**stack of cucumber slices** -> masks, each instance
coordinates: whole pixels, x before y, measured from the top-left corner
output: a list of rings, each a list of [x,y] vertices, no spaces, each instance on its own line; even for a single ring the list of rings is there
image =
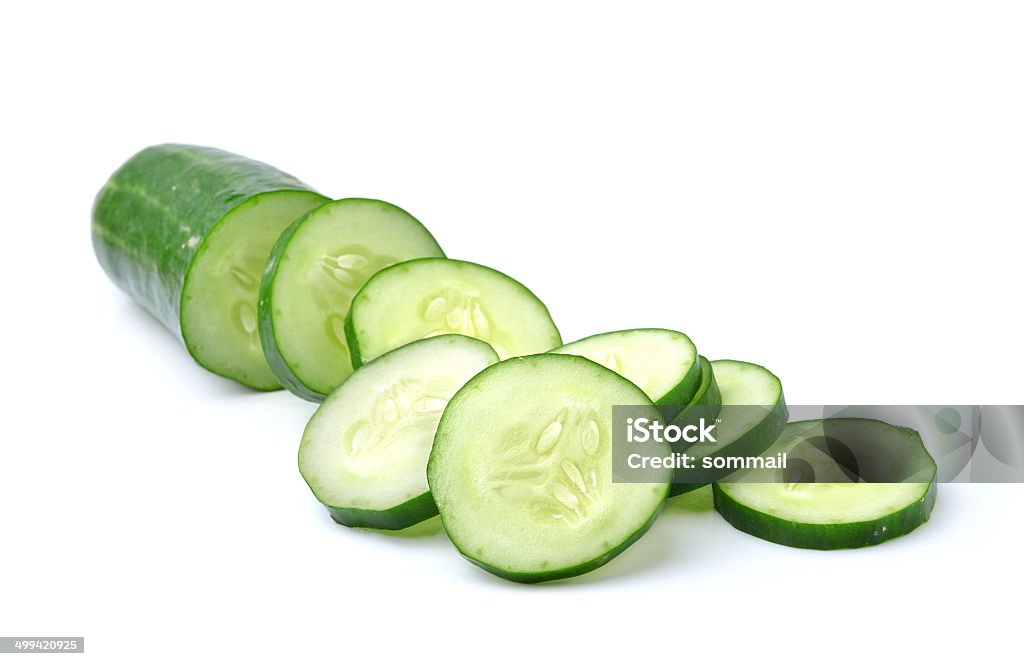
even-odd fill
[[[198,364],[218,374],[260,390],[285,389],[320,404],[301,437],[298,459],[300,474],[336,522],[353,527],[400,531],[438,514],[451,542],[468,560],[501,577],[524,583],[578,576],[610,561],[648,531],[668,498],[712,483],[715,507],[735,528],[770,541],[809,549],[855,548],[906,534],[927,520],[935,500],[935,465],[916,432],[865,418],[791,422],[779,378],[760,365],[736,360],[708,361],[683,332],[654,328],[612,331],[565,344],[541,299],[520,282],[492,268],[447,257],[431,233],[411,214],[387,202],[360,198],[331,200],[276,168],[216,149],[162,144],[136,154],[113,175],[96,198],[92,228],[95,253],[110,279],[177,335]],[[786,455],[797,462],[781,476],[747,476],[711,466],[699,479],[665,468],[639,484],[613,480],[613,406],[629,405],[633,415],[678,426],[715,422],[715,438],[682,447],[698,464],[727,456]],[[649,452],[667,459],[678,452],[675,444],[653,444]]]

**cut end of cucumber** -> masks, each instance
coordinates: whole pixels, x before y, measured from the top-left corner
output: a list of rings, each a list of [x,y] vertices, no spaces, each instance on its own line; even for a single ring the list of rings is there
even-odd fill
[[[271,254],[261,289],[259,316],[264,347],[270,365],[286,388],[308,399],[320,400],[352,373],[351,354],[345,332],[345,322],[353,297],[371,276],[386,266],[418,257],[443,257],[443,252],[429,232],[413,217],[402,209],[383,201],[351,198],[330,202],[315,209],[293,224],[281,237]]]
[[[650,405],[650,419],[658,418],[657,409],[635,385],[603,367],[579,356],[543,354],[504,361],[480,373],[456,394],[443,415],[429,460],[428,479],[447,532],[464,556],[495,574],[521,582],[535,582],[578,575],[603,565],[644,533],[665,500],[671,473],[666,469],[664,483],[612,483],[612,405]]]
[[[356,367],[410,341],[448,334],[460,334],[486,341],[502,359],[543,352],[561,345],[559,333],[543,303],[523,285],[496,270],[469,262],[439,258],[409,260],[387,268],[374,275],[353,299],[347,329],[353,363]]]
[[[450,398],[467,380],[498,359],[487,343],[462,336],[451,335],[415,342],[391,352],[359,369],[322,403],[305,430],[299,452],[299,470],[316,497],[329,508],[335,520],[345,525],[394,529],[404,528],[437,513],[427,489],[426,466],[437,424]]]
[[[200,245],[186,275],[181,302],[181,321],[182,335],[189,352],[203,367],[257,389],[272,390],[281,387],[264,357],[258,330],[258,294],[261,276],[270,251],[281,232],[304,213],[327,200],[324,196],[307,191],[274,191],[253,196],[229,211],[203,241],[197,235],[186,242]]]

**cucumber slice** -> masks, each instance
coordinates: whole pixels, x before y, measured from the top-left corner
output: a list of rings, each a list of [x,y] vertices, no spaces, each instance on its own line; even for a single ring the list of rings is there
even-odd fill
[[[321,400],[352,373],[351,359],[344,331],[344,324],[353,296],[373,274],[382,268],[405,260],[422,257],[444,257],[442,250],[423,225],[401,208],[379,200],[351,198],[327,203],[306,214],[283,233],[272,251],[264,274],[259,305],[260,335],[268,362],[282,384],[300,397],[317,401]]]
[[[693,396],[675,419],[674,423],[685,425],[698,420],[702,417],[709,421],[715,420],[719,415],[722,404],[722,395],[714,375],[712,364],[707,358],[699,355],[699,381]]]
[[[728,481],[714,485],[714,504],[721,515],[736,528],[769,541],[795,547],[817,549],[855,548],[873,545],[908,533],[928,520],[936,499],[936,466],[916,431],[872,419],[840,418],[789,423],[779,440],[765,454],[787,453],[789,460],[785,473],[792,482],[764,483],[765,470],[732,475]],[[902,479],[898,482],[870,482],[872,478]],[[869,481],[853,483],[850,478]]]
[[[618,331],[594,335],[552,350],[552,353],[578,355],[599,363],[628,379],[641,388],[660,409],[666,418],[670,418],[693,398],[701,379],[700,367],[696,347],[688,336],[680,332],[664,329],[649,328]]]
[[[371,278],[353,299],[346,325],[346,330],[353,366],[357,367],[390,350],[412,341],[448,333],[468,335],[488,342],[502,359],[547,351],[561,345],[561,339],[547,309],[539,299],[522,284],[493,269],[470,262],[439,258],[426,258],[408,261],[383,269]]]
[[[715,378],[712,363],[705,356],[699,356],[700,378],[698,387],[692,399],[673,420],[672,424],[684,429],[687,425],[696,425],[699,429],[699,424],[702,418],[706,423],[717,421],[722,405],[722,395]],[[678,480],[672,484],[669,497],[674,497],[700,487],[700,484],[688,484]]]
[[[264,358],[257,329],[257,290],[267,257],[279,234],[299,216],[328,200],[295,178],[268,165],[216,149],[181,145],[158,145],[139,152],[114,173],[97,196],[92,215],[92,240],[97,259],[111,280],[182,340],[193,358],[206,369],[252,387],[267,390],[281,387]]]
[[[579,356],[543,354],[504,361],[484,370],[465,385],[450,402],[441,419],[428,463],[428,480],[444,526],[453,543],[466,558],[493,574],[518,582],[537,582],[580,575],[603,565],[634,543],[652,524],[667,495],[672,471],[664,470],[663,481],[648,483],[612,483],[612,405],[649,406],[649,419],[660,418],[657,409],[637,386],[602,366]],[[669,445],[651,444],[663,448],[657,455],[670,455]]]
[[[691,491],[727,476],[731,470],[703,467],[703,458],[725,456],[759,456],[774,443],[782,432],[788,419],[788,411],[783,394],[781,381],[764,367],[751,363],[732,360],[711,361],[714,381],[720,392],[721,406],[719,411],[715,442],[695,443],[685,451],[696,459],[693,470],[677,470],[672,490],[673,496]],[[680,415],[678,421],[691,422],[701,417],[708,419],[707,408]],[[706,400],[714,399],[705,393]]]
[[[299,471],[318,500],[326,506],[335,521],[347,526],[399,530],[418,523],[438,513],[427,487],[426,465],[437,424],[448,401],[468,379],[499,359],[485,342],[459,335],[446,335],[412,343],[384,355],[356,371],[320,405],[305,429],[299,451]]]

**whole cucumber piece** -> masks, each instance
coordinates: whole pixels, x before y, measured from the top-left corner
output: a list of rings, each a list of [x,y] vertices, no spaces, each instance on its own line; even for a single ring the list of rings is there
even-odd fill
[[[98,193],[92,213],[92,241],[97,258],[110,279],[182,340],[191,355],[202,367],[256,389],[269,390],[281,388],[263,355],[258,334],[257,304],[260,279],[269,254],[280,233],[301,215],[328,200],[296,178],[264,163],[213,148],[166,144],[143,149],[117,170]]]

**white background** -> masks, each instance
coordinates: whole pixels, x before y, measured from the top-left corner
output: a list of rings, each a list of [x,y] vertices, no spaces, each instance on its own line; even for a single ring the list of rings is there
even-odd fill
[[[214,145],[275,164],[332,196],[384,197],[408,209],[428,225],[450,255],[496,266],[525,282],[548,304],[567,341],[616,327],[665,326],[688,332],[706,356],[760,361],[781,376],[791,403],[1022,403],[1020,224],[1024,219],[1024,14],[1019,4],[970,2],[468,3],[238,3],[19,3],[0,9],[0,181],[3,185],[3,414],[0,447],[0,635],[85,635],[85,657],[33,657],[33,663],[305,663],[418,662],[631,663],[761,660],[778,661],[1010,657],[1019,652],[1022,487],[943,486],[932,521],[909,537],[858,552],[810,552],[773,545],[736,532],[696,499],[673,504],[647,537],[606,568],[570,583],[525,588],[490,577],[459,558],[443,535],[399,539],[335,526],[311,497],[294,465],[297,442],[313,406],[284,393],[255,394],[200,370],[172,337],[108,282],[93,258],[89,237],[90,201],[111,171],[145,145],[169,141]]]

